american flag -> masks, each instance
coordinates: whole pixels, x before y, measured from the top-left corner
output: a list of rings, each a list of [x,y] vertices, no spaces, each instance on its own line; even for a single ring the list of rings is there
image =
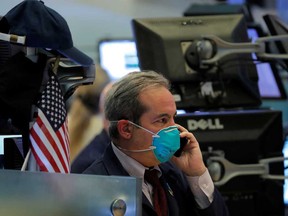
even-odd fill
[[[37,111],[36,119],[30,131],[31,150],[41,171],[49,172],[66,173],[70,173],[69,164],[69,141],[67,123],[67,114],[61,89],[57,78],[52,71],[51,73],[48,82],[43,90],[39,99],[37,102]]]

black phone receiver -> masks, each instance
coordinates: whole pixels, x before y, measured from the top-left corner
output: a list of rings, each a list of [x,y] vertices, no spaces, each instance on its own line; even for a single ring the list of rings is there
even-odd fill
[[[174,154],[174,156],[179,157],[181,156],[183,149],[188,142],[187,138],[186,137],[182,138],[180,136],[180,147]]]

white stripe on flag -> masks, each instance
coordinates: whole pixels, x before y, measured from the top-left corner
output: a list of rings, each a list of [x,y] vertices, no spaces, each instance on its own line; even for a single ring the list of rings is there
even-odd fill
[[[51,155],[53,159],[57,165],[60,171],[60,172],[64,173],[65,171],[63,165],[59,159],[57,154],[54,149],[55,147],[56,146],[52,147],[50,142],[46,135],[44,134],[42,130],[37,123],[36,121],[33,127],[36,133],[39,137]],[[48,130],[49,133],[53,138],[56,144],[58,149],[60,150],[62,156],[62,158],[64,154],[63,149],[58,138],[55,133],[46,117],[40,109],[38,109],[38,117],[42,120],[46,130]],[[43,164],[51,163],[48,160]],[[64,158],[64,161],[66,161],[66,155]],[[67,162],[65,162],[65,163],[67,167]]]
[[[34,150],[36,154],[39,158],[43,164],[45,164],[46,169],[47,167],[48,172],[55,172],[54,168],[53,167],[49,162],[49,161],[43,153],[41,149],[38,146],[38,145],[34,139],[33,136],[30,135],[30,140]]]
[[[65,143],[63,143],[65,150],[64,150],[60,140],[55,132],[44,114],[40,108],[38,111],[38,114],[40,118],[41,119],[48,130],[53,139],[56,144],[59,151],[65,163],[65,167],[69,169],[69,162],[67,158],[67,147],[65,147],[69,144],[67,144],[65,135],[62,133],[60,133]],[[49,140],[47,138],[45,143],[44,141],[44,143],[45,145],[50,152],[50,148],[52,153],[53,150],[53,154],[52,155],[57,159],[57,163],[58,165],[58,160],[61,165],[62,169],[64,169],[64,166],[59,159],[54,149],[55,147],[55,145],[53,149],[52,147]],[[63,126],[62,126],[60,130],[61,132]],[[49,126],[49,127],[47,126],[48,124]]]

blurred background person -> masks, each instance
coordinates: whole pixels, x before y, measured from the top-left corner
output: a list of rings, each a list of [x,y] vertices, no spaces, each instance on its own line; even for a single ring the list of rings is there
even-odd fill
[[[102,128],[101,132],[96,135],[91,141],[77,156],[73,161],[71,165],[71,173],[81,173],[87,168],[97,159],[102,156],[106,148],[110,142],[110,137],[109,139],[108,133],[109,121],[105,118],[104,109],[104,103],[107,92],[112,88],[113,82],[111,82],[106,85],[101,93],[99,101],[99,115],[101,116],[102,120]]]
[[[101,114],[99,107],[100,95],[103,89],[110,81],[108,74],[103,69],[96,65],[96,74],[94,83],[91,85],[81,86],[76,89],[74,93],[71,97],[67,102],[68,112],[68,126],[70,141],[70,162],[72,163],[75,158],[83,148],[85,148],[97,134],[101,132],[103,125]]]

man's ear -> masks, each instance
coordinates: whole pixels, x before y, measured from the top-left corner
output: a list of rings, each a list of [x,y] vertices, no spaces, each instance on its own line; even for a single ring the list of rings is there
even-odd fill
[[[119,120],[117,126],[120,136],[125,139],[130,139],[132,136],[133,127],[128,120]]]

